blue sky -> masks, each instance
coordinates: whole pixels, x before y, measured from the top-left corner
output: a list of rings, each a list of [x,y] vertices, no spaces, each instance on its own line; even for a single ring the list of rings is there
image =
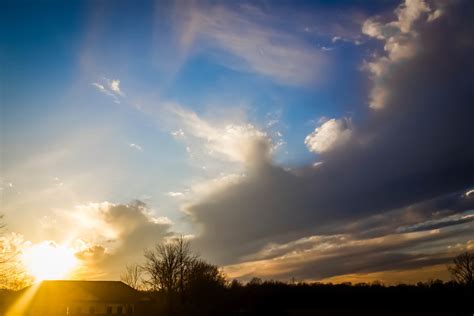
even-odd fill
[[[179,20],[173,21],[173,15],[190,14],[191,8],[179,8],[179,4],[143,2],[140,6],[121,1],[113,3],[81,3],[11,4],[13,14],[5,16],[4,24],[12,31],[4,33],[3,61],[6,61],[3,74],[5,107],[3,108],[4,146],[8,149],[3,162],[5,169],[13,168],[20,160],[47,152],[64,145],[83,132],[92,134],[86,151],[77,152],[61,166],[53,166],[42,177],[73,176],[77,173],[86,172],[95,164],[106,166],[113,160],[116,182],[134,181],[132,188],[107,188],[106,200],[125,202],[130,199],[152,196],[154,207],[159,207],[165,197],[161,193],[176,190],[197,173],[191,167],[184,145],[174,141],[169,131],[158,123],[158,119],[138,110],[137,105],[152,108],[163,102],[175,102],[200,115],[206,115],[216,110],[225,112],[227,108],[244,113],[249,121],[264,128],[268,121],[278,121],[279,126],[273,130],[284,133],[285,146],[275,155],[275,161],[288,166],[310,162],[315,159],[303,143],[304,137],[312,131],[321,117],[338,117],[356,112],[366,98],[367,79],[360,69],[367,47],[349,42],[331,42],[348,18],[345,14],[367,15],[374,9],[341,3],[300,4],[295,7],[283,3],[275,7],[259,3],[240,3],[230,6],[222,4],[223,9],[264,29],[287,36],[289,41],[298,41],[308,50],[317,52],[326,63],[324,73],[314,73],[314,82],[291,82],[293,78],[281,79],[280,75],[247,68],[245,57],[218,47],[208,47],[198,40],[188,52],[179,52]],[[120,87],[126,95],[117,105],[113,99],[97,91],[92,84],[105,79],[120,80]],[[326,12],[338,12],[342,21],[317,21]],[[255,20],[244,11],[249,10],[268,15],[268,20]],[[314,11],[305,16],[305,24],[297,19],[305,7]],[[172,205],[173,210],[162,210],[176,220],[176,205]],[[141,153],[128,145],[134,143],[144,149]],[[328,33],[312,32],[321,25]],[[245,46],[250,59],[254,48]],[[296,15],[292,20],[285,20],[288,13]],[[83,197],[86,201],[98,198],[93,195]],[[103,139],[94,139],[94,133],[102,134]]]
[[[397,90],[388,84],[399,65],[417,56],[417,28],[423,22],[428,28],[442,18],[443,9],[430,1],[238,1],[238,2],[133,2],[130,1],[39,2],[9,1],[1,14],[0,82],[2,82],[1,136],[2,211],[10,230],[33,244],[51,240],[58,244],[77,239],[88,245],[101,244],[108,253],[118,252],[98,237],[80,231],[65,238],[64,231],[57,228],[70,222],[64,218],[94,206],[104,210],[139,200],[147,204],[137,212],[145,212],[147,220],[162,225],[162,234],[184,233],[196,238],[201,251],[224,264],[244,263],[259,258],[257,254],[276,244],[329,234],[330,229],[311,231],[306,226],[296,233],[297,222],[283,229],[290,237],[256,234],[247,253],[243,250],[230,259],[208,242],[216,231],[205,218],[212,207],[201,210],[202,205],[218,204],[226,199],[218,193],[238,187],[259,173],[263,162],[288,174],[307,174],[307,168],[325,168],[332,161],[341,161],[363,151],[352,146],[365,146],[379,135],[392,135],[389,128],[378,133],[379,126],[393,126],[401,129],[405,125],[383,121],[385,116],[400,117],[386,110],[388,92]],[[366,219],[429,200],[469,192],[470,187],[465,183],[420,194],[422,198],[400,197],[400,201],[377,211],[358,212]],[[445,213],[448,216],[472,216],[464,213],[469,207]],[[344,215],[352,221],[362,220],[351,213]],[[291,207],[291,214],[298,218],[298,206]],[[467,243],[470,239],[463,235],[456,243]],[[363,171],[347,170],[348,178]],[[417,217],[421,221],[436,220],[431,217]],[[339,225],[340,220],[326,226]]]

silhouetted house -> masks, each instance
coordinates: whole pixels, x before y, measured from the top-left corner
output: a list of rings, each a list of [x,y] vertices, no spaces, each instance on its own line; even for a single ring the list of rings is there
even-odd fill
[[[40,316],[72,315],[142,315],[141,309],[150,299],[146,296],[120,281],[44,281],[39,284],[24,290],[23,299],[27,305],[23,315]]]

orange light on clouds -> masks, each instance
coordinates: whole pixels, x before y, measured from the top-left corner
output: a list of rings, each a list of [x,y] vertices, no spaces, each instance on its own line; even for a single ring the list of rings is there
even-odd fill
[[[74,249],[62,245],[58,245],[50,241],[46,241],[32,245],[24,249],[21,258],[29,274],[31,274],[35,279],[35,281],[50,280],[65,279],[70,278],[74,269],[78,267],[78,261],[74,254]]]

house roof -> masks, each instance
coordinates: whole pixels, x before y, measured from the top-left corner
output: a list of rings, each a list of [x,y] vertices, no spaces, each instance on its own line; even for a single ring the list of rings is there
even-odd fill
[[[62,280],[58,281],[43,281],[39,286],[34,296],[34,301],[49,301],[57,299],[64,301],[87,301],[132,303],[147,299],[146,297],[139,292],[122,282],[118,281],[82,281]]]

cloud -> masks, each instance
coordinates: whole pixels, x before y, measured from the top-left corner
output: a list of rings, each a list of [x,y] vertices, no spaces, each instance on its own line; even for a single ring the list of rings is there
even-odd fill
[[[419,48],[419,43],[417,38],[418,34],[414,28],[415,23],[423,17],[425,21],[430,22],[441,16],[441,9],[434,10],[423,0],[407,0],[395,10],[396,20],[388,23],[382,23],[372,18],[365,21],[362,28],[362,32],[366,35],[384,41],[384,51],[388,54],[376,58],[365,66],[372,75],[374,86],[370,95],[370,107],[373,109],[379,109],[384,107],[388,101],[390,90],[386,82],[392,75],[392,68],[399,62],[405,59],[413,57]]]
[[[193,149],[199,150],[202,154],[216,158],[239,163],[255,163],[255,162],[269,159],[272,148],[272,141],[268,134],[249,123],[228,121],[211,122],[200,117],[194,112],[178,105],[169,105],[167,108],[169,114],[173,116],[175,120],[174,124],[181,127],[171,133],[176,138],[185,141],[189,152],[193,152]]]
[[[153,215],[151,210],[143,202],[135,201],[129,204],[115,204],[107,202],[86,204],[77,206],[74,211],[62,211],[57,213],[56,224],[52,229],[63,230],[60,236],[67,236],[68,244],[75,250],[75,254],[81,264],[80,270],[76,272],[76,277],[86,276],[94,278],[105,278],[118,277],[126,264],[140,261],[144,249],[152,246],[173,234],[170,229],[173,223],[166,217],[158,217]]]
[[[87,247],[76,252],[75,255],[80,260],[88,262],[89,261],[96,262],[101,260],[106,254],[106,249],[104,246],[98,245],[92,245],[94,246]]]
[[[400,5],[395,11],[398,20],[392,23],[399,28],[401,32],[406,33],[412,31],[412,27],[415,21],[424,13],[429,13],[431,10],[427,4],[424,0],[405,0],[405,3]]]
[[[188,6],[180,9],[178,14],[181,18],[180,31],[181,29],[180,41],[182,46],[187,48],[195,46],[211,50],[218,61],[227,66],[242,71],[257,73],[270,78],[277,82],[287,85],[307,85],[321,80],[328,60],[324,53],[313,45],[305,40],[303,34],[296,35],[263,21],[272,21],[277,24],[274,16],[267,15],[258,8],[249,6],[242,6],[231,8],[221,5],[206,7],[205,6]]]
[[[344,118],[342,119],[331,119],[324,122],[321,126],[316,128],[313,132],[306,137],[304,142],[310,151],[317,153],[323,153],[331,150],[343,145],[349,141],[351,137],[352,133],[351,126],[351,120]]]
[[[402,232],[408,232],[421,231],[441,228],[444,227],[461,224],[469,222],[474,221],[474,211],[470,211],[460,214],[456,214],[439,219],[433,220],[428,220],[428,221],[409,226],[398,227],[397,231]]]
[[[120,80],[110,80],[109,82],[109,86],[110,90],[117,94],[122,96],[123,94],[123,93],[120,89]]]
[[[227,266],[223,269],[232,277],[247,280],[254,277],[285,279],[310,280],[318,281],[323,279],[350,274],[374,273],[395,270],[401,271],[447,263],[451,261],[453,256],[470,246],[469,232],[473,225],[466,225],[461,231],[437,230],[399,234],[392,234],[376,238],[359,239],[347,234],[324,236],[313,236],[304,238],[285,244],[270,244],[253,256],[241,263]],[[446,247],[454,237],[459,242],[463,242],[461,249],[450,249]],[[430,254],[436,249],[436,254]]]
[[[449,194],[420,202],[379,214],[376,214],[347,224],[346,231],[361,238],[372,238],[389,234],[402,233],[408,227],[419,227],[418,231],[434,229],[428,225],[424,225],[424,223],[432,223],[443,222],[447,218],[452,217],[452,221],[446,221],[444,225],[440,225],[439,228],[444,227],[455,226],[470,221],[456,221],[455,219],[463,216],[474,208],[474,199],[468,198],[458,192]]]
[[[92,85],[99,91],[110,97],[114,100],[115,103],[119,104],[121,98],[125,97],[125,95],[121,89],[120,88],[120,80],[116,79],[109,79],[105,77],[103,77],[98,81],[100,82],[93,82]]]
[[[168,192],[165,194],[171,197],[180,197],[184,195],[184,193],[180,192]]]
[[[472,145],[473,125],[472,89],[468,83],[474,81],[474,66],[470,61],[474,51],[474,23],[468,13],[474,9],[471,1],[443,5],[441,15],[433,20],[422,19],[428,12],[418,9],[405,14],[398,11],[397,23],[371,31],[374,35],[389,39],[388,30],[395,30],[402,46],[402,37],[408,36],[407,45],[415,48],[409,58],[400,53],[404,48],[389,47],[394,55],[386,57],[388,73],[379,63],[372,66],[384,77],[382,89],[386,95],[384,106],[358,121],[357,128],[350,128],[350,140],[336,150],[324,150],[324,163],[315,168],[310,165],[288,169],[275,165],[269,160],[261,160],[257,167],[245,169],[245,177],[239,177],[222,189],[210,190],[206,196],[190,201],[185,207],[185,211],[201,231],[194,241],[202,254],[221,264],[243,263],[250,256],[259,252],[271,243],[284,244],[310,236],[350,234],[355,238],[371,238],[396,233],[398,227],[391,224],[393,214],[402,219],[406,227],[472,210],[472,200],[459,200],[472,185],[474,174],[474,149]],[[393,265],[381,255],[372,253],[373,262],[388,269]],[[347,130],[339,119],[328,124],[333,126],[334,136]],[[394,257],[415,264],[416,258],[403,252]],[[437,256],[426,254],[423,265],[439,263]],[[463,225],[449,225],[444,228],[457,231]],[[447,244],[454,242],[448,235],[443,235]],[[361,271],[370,261],[360,261]],[[345,262],[341,260],[334,263],[334,269]],[[410,10],[411,2],[399,10]],[[258,159],[259,155],[249,155],[247,159]],[[377,224],[384,228],[377,231]],[[366,255],[357,252],[355,256]],[[340,272],[349,273],[349,269]]]
[[[143,151],[143,148],[139,145],[134,143],[130,143],[129,146],[129,147],[139,151]]]

